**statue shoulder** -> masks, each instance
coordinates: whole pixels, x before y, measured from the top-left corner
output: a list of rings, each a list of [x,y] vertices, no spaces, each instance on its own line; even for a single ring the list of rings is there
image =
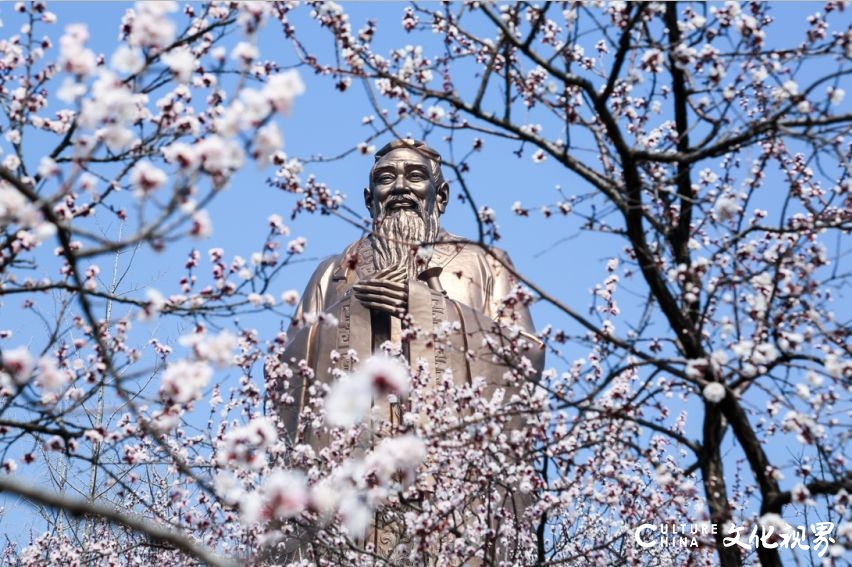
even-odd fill
[[[338,273],[346,271],[347,259],[351,257],[352,250],[357,250],[361,242],[360,240],[349,246],[340,254],[330,256],[325,258],[318,264],[305,288],[297,314],[303,311],[312,312],[323,310],[329,297],[334,295],[332,285]]]
[[[319,286],[325,288],[335,273],[340,267],[348,256],[352,248],[358,243],[356,242],[345,249],[342,253],[329,256],[320,261],[313,273],[309,282],[308,286]]]
[[[332,255],[322,260],[317,266],[314,272],[314,278],[319,278],[321,279],[334,269],[334,268],[338,263],[341,256],[339,255]]]
[[[469,261],[476,259],[490,266],[511,265],[511,261],[507,252],[500,248],[493,246],[489,246],[478,243],[443,230],[440,237],[440,243],[439,247],[445,255],[451,255],[459,259],[463,259]]]

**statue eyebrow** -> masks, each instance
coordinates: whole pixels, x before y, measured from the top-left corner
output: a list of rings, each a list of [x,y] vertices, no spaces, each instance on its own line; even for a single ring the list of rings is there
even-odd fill
[[[416,163],[404,162],[404,172],[407,173],[414,171],[428,174],[429,170],[425,165]],[[372,177],[374,178],[383,173],[396,173],[397,169],[394,165],[388,164],[377,166],[373,169]]]
[[[412,163],[406,162],[404,165],[405,172],[414,171],[423,172],[428,173],[428,169],[425,165],[416,163]]]
[[[386,172],[390,172],[392,173],[396,171],[395,167],[391,165],[383,165],[374,167],[373,172],[373,177],[379,174]]]

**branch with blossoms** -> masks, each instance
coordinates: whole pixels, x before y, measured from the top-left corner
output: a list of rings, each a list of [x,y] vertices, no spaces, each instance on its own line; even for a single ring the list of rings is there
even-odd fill
[[[20,496],[38,504],[58,508],[73,514],[95,516],[127,527],[133,530],[144,534],[155,541],[163,541],[174,547],[211,565],[222,566],[233,564],[223,560],[210,549],[199,546],[189,539],[174,531],[166,529],[157,524],[150,523],[142,519],[129,516],[118,510],[83,501],[78,501],[47,493],[12,479],[6,478],[0,478],[0,490]]]
[[[584,196],[559,190],[559,200],[525,187],[524,197],[538,205],[515,202],[512,213],[541,227],[541,234],[599,232],[623,239],[612,251],[586,316],[554,290],[516,273],[540,302],[549,304],[581,331],[569,333],[551,324],[539,335],[564,368],[546,372],[543,384],[554,400],[546,452],[558,454],[542,472],[549,481],[542,498],[563,493],[563,482],[585,474],[603,483],[606,470],[619,475],[614,494],[630,493],[629,470],[652,488],[645,502],[677,501],[677,505],[635,512],[636,522],[677,517],[694,521],[756,523],[769,511],[795,514],[793,506],[815,507],[839,523],[844,519],[845,442],[837,417],[847,404],[849,317],[838,298],[849,277],[842,238],[849,229],[849,146],[843,137],[851,122],[843,86],[850,73],[850,34],[842,19],[843,6],[830,2],[803,20],[798,41],[777,23],[781,8],[732,2],[721,5],[643,3],[561,7],[551,4],[429,6],[416,3],[399,11],[404,42],[383,51],[388,36],[374,19],[358,23],[338,4],[314,4],[311,16],[337,46],[333,62],[317,58],[308,33],[296,29],[286,4],[276,14],[306,64],[347,88],[355,79],[363,82],[382,126],[398,133],[419,129],[421,137],[445,143],[466,202],[482,199],[469,189],[485,144],[531,158],[529,181],[556,171],[591,188]],[[539,539],[540,559],[589,558],[570,549],[591,550],[603,561],[654,562],[648,551],[599,545],[609,538],[575,540],[568,534],[551,544]],[[724,545],[724,529],[708,544],[723,565],[739,565],[755,556],[764,565],[780,564],[780,551],[762,546],[749,556]],[[551,501],[541,512],[552,527],[538,532],[576,534],[571,523],[588,511],[589,499],[561,509]],[[473,208],[481,246],[499,239],[498,211],[486,204]],[[790,483],[823,487],[820,500],[788,498],[783,473],[797,477]],[[594,436],[579,424],[624,429],[611,436]],[[619,455],[595,448],[612,443],[623,438]],[[586,345],[588,354],[572,363],[575,344]],[[699,516],[679,507],[686,499],[697,503]],[[649,299],[642,307],[631,304],[630,295]],[[713,561],[697,552],[690,561]],[[705,499],[695,492],[703,484]]]
[[[208,503],[216,494],[202,459],[211,441],[178,442],[171,432],[192,422],[193,406],[212,379],[212,364],[224,365],[238,343],[247,351],[237,362],[248,370],[260,356],[253,330],[244,328],[239,336],[222,332],[212,344],[201,322],[270,308],[278,302],[266,290],[291,257],[304,249],[304,239],[295,238],[282,260],[279,239],[289,231],[279,216],[271,216],[269,234],[252,263],[237,257],[227,267],[221,249],[211,250],[212,276],[209,288],[198,282],[199,252],[193,251],[177,293],[167,295],[122,284],[138,255],[165,254],[186,238],[207,239],[213,230],[207,209],[249,159],[261,167],[278,158],[282,142],[278,121],[304,89],[298,74],[258,60],[255,36],[267,9],[258,5],[186,7],[179,25],[174,3],[142,3],[127,11],[120,28],[120,45],[110,57],[93,53],[85,25],[67,25],[56,54],[48,37],[38,40],[39,31],[57,20],[43,2],[15,6],[26,22],[20,35],[5,42],[2,82],[5,139],[12,147],[0,167],[0,295],[21,300],[23,317],[30,311],[46,328],[31,346],[4,346],[0,352],[0,378],[4,472],[12,474],[22,467],[58,472],[36,501],[60,509],[46,536],[24,553],[37,553],[69,537],[87,540],[81,554],[95,553],[103,519],[128,526],[127,542],[151,536],[157,545],[142,543],[139,554],[151,553],[164,543],[207,562],[218,553],[219,540],[174,507],[165,478],[182,479],[192,497]],[[169,317],[196,320],[198,331],[185,342],[195,360],[168,359],[171,348],[149,334],[151,351],[131,322]],[[99,260],[112,260],[112,281],[104,282]],[[87,498],[84,504],[52,494],[76,491]],[[54,317],[42,311],[41,298],[56,299]],[[10,478],[8,486],[21,494],[36,493]],[[49,275],[38,279],[25,274],[32,266]],[[113,221],[120,226],[115,234],[102,228]],[[85,519],[60,520],[85,510]],[[53,238],[59,244],[54,255],[48,249]],[[11,331],[2,331],[3,340],[15,340]],[[230,39],[231,30],[240,30],[240,40]],[[131,515],[117,514],[114,507],[132,511]],[[205,344],[223,350],[211,355]],[[49,93],[66,105],[57,108]]]

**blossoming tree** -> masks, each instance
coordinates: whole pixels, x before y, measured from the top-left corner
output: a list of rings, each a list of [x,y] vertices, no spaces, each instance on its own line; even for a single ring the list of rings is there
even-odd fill
[[[843,93],[852,65],[852,28],[842,4],[813,5],[792,27],[790,9],[765,4],[581,3],[435,4],[390,7],[394,19],[351,17],[336,3],[187,5],[140,3],[123,17],[118,48],[103,56],[89,48],[91,29],[68,25],[57,42],[44,35],[57,18],[38,2],[17,7],[20,31],[2,40],[3,163],[0,167],[0,395],[1,491],[27,499],[42,509],[39,536],[6,545],[6,558],[32,564],[114,559],[147,562],[378,564],[490,562],[509,534],[499,528],[501,493],[524,491],[532,504],[514,521],[513,563],[778,565],[786,555],[815,564],[836,559],[850,547],[848,441],[850,376],[847,245],[852,209],[848,104]],[[573,239],[553,246],[563,264],[581,255],[572,242],[594,242],[604,260],[581,270],[597,275],[586,304],[566,292],[565,272],[518,275],[527,291],[504,300],[533,302],[549,370],[508,404],[476,380],[461,388],[450,379],[421,396],[427,371],[400,363],[393,348],[366,362],[339,387],[317,388],[303,419],[331,435],[331,448],[323,458],[281,436],[277,410],[280,381],[308,369],[279,360],[286,335],[264,333],[243,322],[254,316],[286,319],[299,294],[272,295],[284,267],[306,248],[277,215],[269,218],[268,238],[247,259],[214,247],[182,256],[186,240],[211,235],[210,205],[248,162],[275,167],[268,184],[293,195],[293,218],[319,212],[361,223],[343,193],[302,172],[327,160],[284,156],[278,118],[289,111],[309,73],[351,102],[358,84],[367,88],[369,135],[351,141],[351,154],[369,153],[372,140],[413,131],[443,151],[458,199],[471,211],[482,247],[512,236],[509,229]],[[674,523],[719,526],[696,535],[696,545],[642,547],[633,538],[637,526]],[[147,255],[184,266],[175,290],[136,289],[124,279]],[[495,163],[527,174],[506,212],[474,181]],[[376,426],[362,403],[390,396],[429,418]],[[302,73],[261,59],[258,48],[261,31],[293,47]],[[406,534],[391,555],[380,553],[364,533],[382,522]],[[7,318],[30,317],[43,331],[23,343],[4,329]],[[357,446],[379,426],[385,433],[367,452]],[[468,510],[464,523],[452,522],[457,509]],[[835,530],[817,539],[824,521]]]
[[[518,201],[512,210],[524,219],[538,215],[549,225],[609,234],[623,241],[613,248],[587,315],[554,290],[526,281],[538,299],[551,305],[581,331],[573,333],[548,325],[541,333],[558,357],[566,343],[587,344],[588,355],[549,375],[550,412],[543,452],[539,560],[589,558],[649,561],[648,550],[629,546],[629,529],[646,520],[683,520],[765,527],[778,533],[789,527],[781,517],[841,523],[839,544],[820,543],[819,557],[840,554],[848,543],[847,502],[850,479],[845,447],[850,371],[848,313],[838,313],[848,272],[842,265],[850,219],[849,112],[843,101],[852,53],[852,32],[841,6],[830,2],[801,21],[793,38],[766,4],[729,2],[723,5],[613,3],[601,6],[546,4],[412,6],[404,10],[401,25],[410,34],[408,46],[381,51],[379,22],[368,20],[359,29],[339,7],[318,7],[315,17],[332,35],[338,53],[334,64],[310,57],[312,46],[298,42],[305,63],[346,87],[355,79],[366,81],[378,116],[389,130],[400,120],[415,121],[453,147],[459,184],[467,192],[464,176],[475,167],[485,139],[513,140],[515,155],[556,162],[579,191],[529,195],[541,213]],[[780,546],[726,546],[722,529],[701,544],[716,549],[716,560],[697,550],[692,559],[735,565],[754,557],[766,566],[780,563]],[[499,238],[494,209],[476,206],[482,241]],[[481,196],[464,193],[472,206]]]

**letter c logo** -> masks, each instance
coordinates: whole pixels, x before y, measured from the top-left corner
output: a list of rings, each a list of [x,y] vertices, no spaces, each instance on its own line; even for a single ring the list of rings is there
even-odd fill
[[[657,528],[652,524],[641,524],[635,531],[634,535],[636,543],[640,546],[644,548],[648,548],[656,546],[656,542],[652,541],[648,542],[643,541],[641,537],[641,532],[645,529],[649,529],[655,532]]]

